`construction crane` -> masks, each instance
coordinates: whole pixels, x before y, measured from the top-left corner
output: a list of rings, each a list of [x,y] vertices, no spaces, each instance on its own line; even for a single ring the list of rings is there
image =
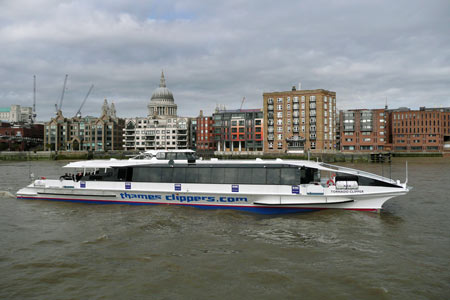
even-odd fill
[[[55,103],[56,113],[58,113],[58,111],[62,109],[62,105],[67,83],[68,74],[65,75],[65,76],[62,92],[59,104],[59,106],[56,104]]]
[[[240,106],[240,110],[242,110],[243,105],[246,98],[244,96],[243,98]]]
[[[80,107],[75,116],[77,117],[81,117],[81,110],[85,103],[92,90],[94,87],[94,85],[92,84],[83,101]]]
[[[31,123],[34,123],[36,119],[36,75],[33,75],[33,101],[32,116]]]

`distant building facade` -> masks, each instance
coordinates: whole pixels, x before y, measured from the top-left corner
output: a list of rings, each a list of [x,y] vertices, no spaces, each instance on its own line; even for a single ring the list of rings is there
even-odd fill
[[[313,90],[297,90],[294,86],[291,91],[263,93],[263,100],[264,122],[264,151],[268,153],[300,153],[311,150],[312,151],[336,150],[336,93],[334,92],[321,89]]]
[[[196,135],[197,147],[197,151],[202,152],[212,152],[217,149],[215,140],[214,131],[214,121],[212,116],[204,116],[201,110],[199,115],[196,119],[197,126]]]
[[[19,105],[12,105],[9,107],[0,107],[0,121],[2,121],[12,123],[32,123],[33,121],[33,114],[32,107],[22,107]]]
[[[125,121],[125,127],[123,130],[123,140],[125,150],[138,150],[142,151],[156,149],[187,149],[189,146],[189,136],[190,118],[177,116],[177,109],[172,92],[167,88],[164,73],[161,73],[160,84],[158,88],[152,93],[151,99],[148,105],[148,117],[127,118]]]
[[[44,124],[13,124],[6,122],[0,122],[0,151],[23,151],[38,150],[42,150],[43,146]]]
[[[392,139],[393,151],[398,152],[450,152],[450,107],[444,108],[428,108],[422,107],[418,110],[411,110],[408,108],[401,108],[390,111],[390,118],[392,125]]]
[[[228,154],[234,152],[263,152],[264,129],[264,120],[263,111],[260,109],[240,109],[238,110],[216,110],[212,117],[214,138],[218,154]],[[208,133],[211,131],[208,128]]]
[[[356,109],[352,110],[339,111],[339,130],[340,128],[339,138],[340,150],[344,152],[355,151],[359,152],[362,151],[390,151],[392,146],[389,140],[390,127],[389,124],[389,115],[386,109]]]
[[[44,146],[46,150],[65,151],[77,151],[81,150],[94,151],[103,151],[122,150],[122,133],[124,125],[124,119],[117,118],[114,103],[109,106],[105,98],[102,108],[102,115],[98,118],[89,116],[85,117],[81,117],[77,116],[72,118],[65,118],[60,110],[57,112],[57,116],[45,124],[44,133]]]

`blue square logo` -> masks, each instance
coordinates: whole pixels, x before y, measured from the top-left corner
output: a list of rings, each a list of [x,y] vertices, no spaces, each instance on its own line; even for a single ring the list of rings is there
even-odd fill
[[[300,187],[298,186],[292,186],[292,194],[299,194],[300,192]]]
[[[181,191],[181,184],[176,184],[174,185],[175,191]]]
[[[125,182],[125,189],[131,189],[131,182]]]
[[[232,192],[239,192],[239,185],[232,185]]]
[[[80,188],[86,188],[86,182],[84,181],[80,181]]]

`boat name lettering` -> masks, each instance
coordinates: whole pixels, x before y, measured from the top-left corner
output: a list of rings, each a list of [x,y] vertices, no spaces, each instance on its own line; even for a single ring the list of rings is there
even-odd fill
[[[248,202],[247,197],[242,197],[222,196],[218,197],[214,196],[189,196],[181,195],[171,194],[165,196],[165,200],[169,201],[188,202],[198,202],[198,201],[230,203],[231,202]],[[143,194],[136,194],[124,192],[125,193],[119,193],[122,199],[136,199],[157,200],[161,200],[163,199],[161,195]]]
[[[124,199],[126,198],[131,199],[135,198],[139,199],[156,200],[162,200],[161,195],[142,194],[131,194],[126,192],[124,193],[120,193],[121,198]]]
[[[361,190],[331,190],[331,193],[362,193],[365,191]]]
[[[212,196],[184,196],[172,194],[173,195],[167,195],[165,196],[166,200],[172,201],[187,202],[205,201],[210,202],[246,202],[249,200],[245,197],[240,197],[222,196],[218,197]]]

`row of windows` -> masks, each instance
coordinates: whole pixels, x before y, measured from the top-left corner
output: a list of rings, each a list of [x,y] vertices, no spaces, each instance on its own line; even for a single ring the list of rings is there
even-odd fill
[[[207,167],[194,165],[182,167],[178,166],[170,167],[133,167],[114,169],[114,174],[111,170],[108,173],[96,176],[95,180],[115,180],[141,182],[187,183],[212,184],[255,184],[262,185],[266,184],[271,185],[297,185],[301,183],[310,183],[318,180],[318,172],[316,169],[291,167],[264,167],[260,166],[256,167]]]

